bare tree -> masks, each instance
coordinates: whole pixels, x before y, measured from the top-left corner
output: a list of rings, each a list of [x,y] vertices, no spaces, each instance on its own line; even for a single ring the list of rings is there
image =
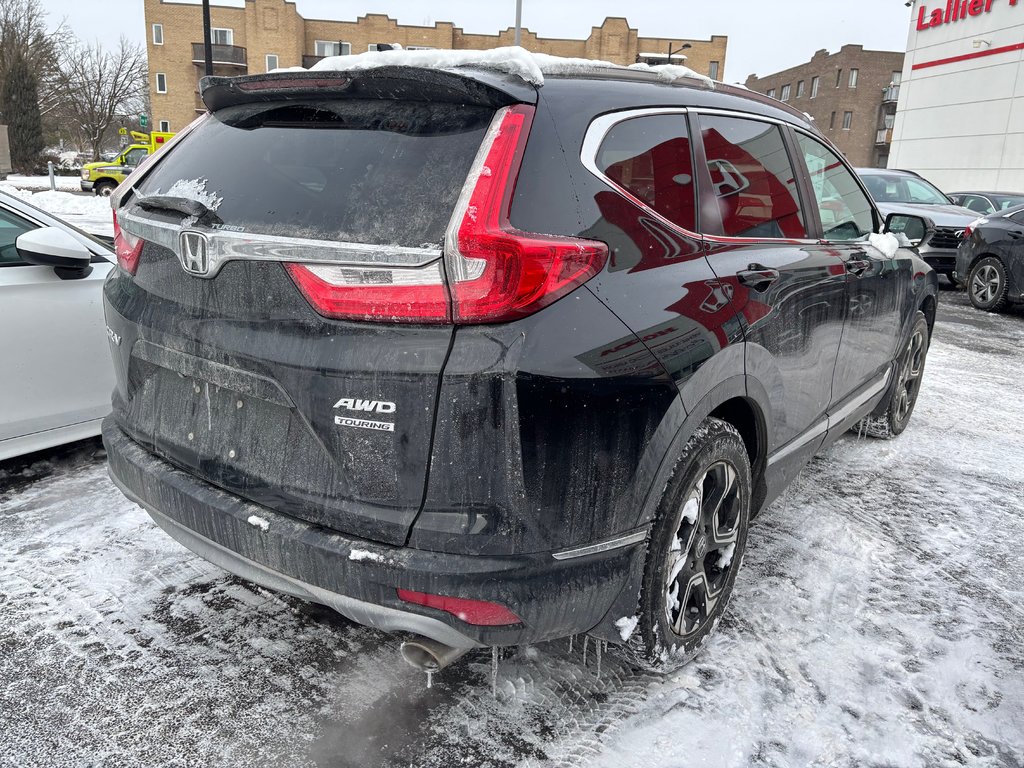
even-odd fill
[[[47,29],[45,11],[40,0],[0,0],[0,88],[13,61],[18,57],[23,57],[38,84],[41,113],[48,112],[56,102],[55,95],[56,77],[58,69],[58,53],[63,42],[72,36],[63,22],[53,32]]]
[[[116,49],[106,50],[101,44],[89,45],[76,42],[64,47],[60,60],[57,88],[58,102],[57,113],[62,121],[93,150],[94,156],[98,157],[110,129],[120,117],[138,113],[144,108],[148,94],[146,52],[141,46],[122,38]]]

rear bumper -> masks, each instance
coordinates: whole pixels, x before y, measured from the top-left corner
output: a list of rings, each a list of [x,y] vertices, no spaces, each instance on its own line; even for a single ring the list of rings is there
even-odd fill
[[[144,507],[163,529],[193,552],[239,576],[265,586],[332,607],[355,622],[387,631],[413,632],[456,647],[523,644],[585,632],[602,623],[637,569],[641,568],[646,547],[644,540],[608,551],[559,560],[546,553],[510,557],[466,556],[391,546],[352,537],[278,513],[212,486],[146,451],[126,435],[109,416],[102,424],[111,478],[127,497]],[[470,625],[445,612],[399,601],[397,588],[449,596],[491,601],[507,606],[523,620],[519,625],[492,627]]]
[[[937,272],[949,274],[956,268],[957,250],[922,249],[920,255],[923,260]]]

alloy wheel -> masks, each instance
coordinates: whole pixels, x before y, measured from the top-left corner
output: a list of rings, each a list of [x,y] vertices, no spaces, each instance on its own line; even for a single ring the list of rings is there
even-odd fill
[[[904,363],[901,370],[901,377],[896,395],[897,399],[895,410],[895,416],[898,421],[902,421],[907,418],[915,402],[920,386],[926,352],[926,344],[925,331],[919,326],[911,337],[904,355]]]
[[[665,593],[665,610],[667,621],[676,635],[684,638],[695,633],[705,626],[713,615],[728,582],[731,570],[739,566],[734,560],[743,500],[736,469],[729,462],[719,461],[709,467],[693,486],[683,505],[679,527],[670,547]]]
[[[1002,278],[996,267],[990,264],[984,264],[974,270],[970,282],[971,294],[977,304],[985,305],[993,302],[1001,290],[1002,286]]]

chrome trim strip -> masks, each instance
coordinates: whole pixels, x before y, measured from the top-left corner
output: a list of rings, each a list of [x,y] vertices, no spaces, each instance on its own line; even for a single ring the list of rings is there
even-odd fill
[[[845,405],[834,414],[829,414],[768,458],[767,465],[771,466],[795,452],[815,438],[835,427],[845,420],[858,409],[885,389],[889,382],[892,371],[891,366],[884,374],[853,400]]]
[[[420,268],[439,259],[442,253],[440,248],[424,248],[282,237],[191,227],[148,219],[135,214],[121,213],[118,218],[119,225],[131,234],[169,249],[180,257],[179,237],[183,231],[198,231],[205,235],[208,243],[209,269],[204,278],[213,278],[225,263],[232,261],[263,261],[312,263],[351,266]]]
[[[828,428],[832,429],[847,418],[865,403],[884,390],[888,384],[891,376],[891,366],[880,379],[879,379],[866,390],[844,406],[835,413],[828,416]]]
[[[649,533],[646,529],[612,539],[597,543],[576,548],[552,553],[552,557],[557,560],[564,560],[582,557],[589,555],[608,551],[644,541]]]

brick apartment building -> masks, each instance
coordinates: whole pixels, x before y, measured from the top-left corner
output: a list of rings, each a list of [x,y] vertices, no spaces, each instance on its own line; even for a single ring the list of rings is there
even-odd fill
[[[364,52],[381,43],[398,43],[407,48],[487,49],[514,44],[514,30],[510,28],[493,35],[468,33],[450,22],[438,22],[431,26],[402,25],[385,15],[369,14],[352,21],[307,20],[298,14],[294,0],[246,0],[244,8],[215,6],[211,10],[214,47],[215,75],[257,74],[279,67],[310,66],[324,56]],[[150,88],[154,129],[179,131],[204,109],[198,94],[198,81],[204,72],[201,6],[170,0],[145,0]],[[686,65],[718,80],[724,71],[727,42],[726,36],[712,36],[710,40],[640,37],[624,18],[608,18],[585,39],[542,38],[524,28],[521,32],[521,45],[531,51],[563,56],[598,59],[624,64],[645,61],[652,64],[667,62],[670,45],[674,53],[686,44]],[[681,63],[684,56],[673,53],[672,62]]]
[[[829,54],[827,50],[818,50],[809,62],[771,75],[747,77],[745,86],[785,102],[813,117],[819,129],[830,138],[856,167],[886,167],[888,158],[905,53],[885,51],[867,51],[860,45],[845,45],[836,54]]]

